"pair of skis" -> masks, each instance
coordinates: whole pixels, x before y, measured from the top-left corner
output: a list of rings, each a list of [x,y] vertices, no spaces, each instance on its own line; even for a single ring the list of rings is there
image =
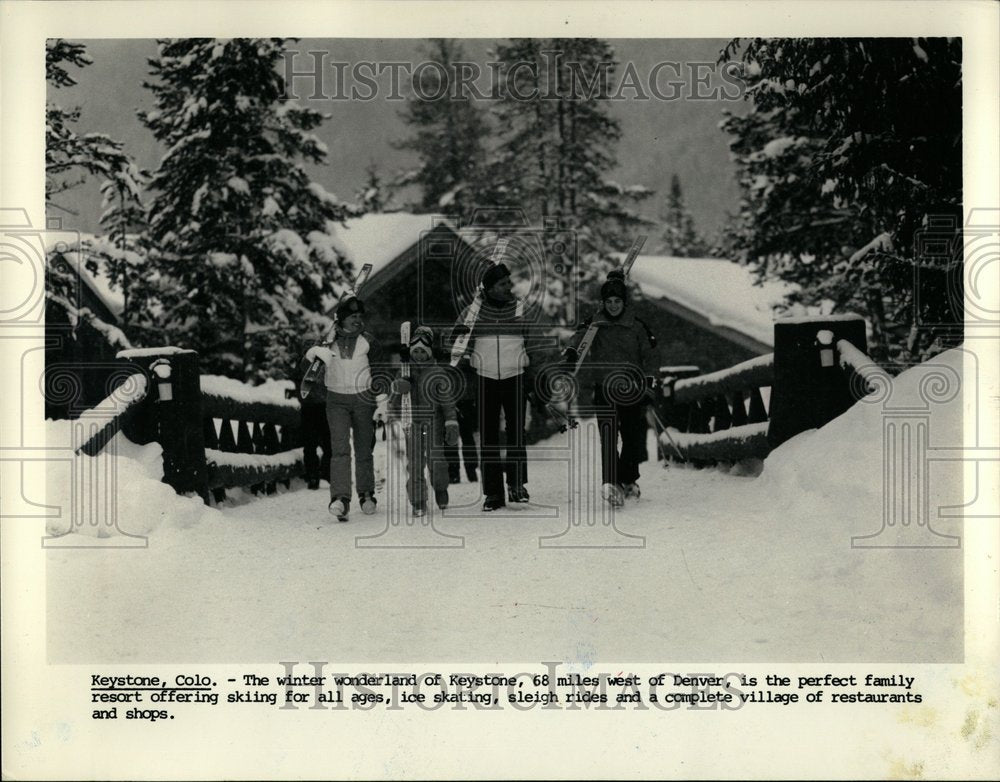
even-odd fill
[[[314,359],[304,376],[300,384],[300,395],[302,399],[308,398],[322,382],[325,366],[324,362],[319,359]],[[338,307],[349,296],[355,296],[367,280],[373,268],[373,264],[367,263],[362,266],[352,286],[341,294],[338,300]],[[321,345],[329,345],[335,340],[337,324],[336,319],[324,339]]]
[[[577,376],[587,356],[599,329],[599,325],[595,320],[589,325],[576,349],[577,357],[571,373],[573,377]],[[643,247],[647,238],[647,235],[640,235],[634,240],[619,269],[623,279],[627,278]],[[564,432],[569,428],[576,428],[579,422],[550,403],[546,407],[551,414],[561,421],[560,430]]]

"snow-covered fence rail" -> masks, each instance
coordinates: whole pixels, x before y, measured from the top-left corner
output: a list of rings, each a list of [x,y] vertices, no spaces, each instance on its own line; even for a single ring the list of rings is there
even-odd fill
[[[98,430],[76,449],[77,453],[83,453],[89,456],[94,456],[100,452],[131,418],[135,416],[140,409],[140,403],[146,398],[148,387],[146,377],[140,373],[134,373],[125,378],[124,382],[119,386],[104,400],[96,406],[93,410],[115,410],[114,415]]]
[[[297,400],[285,398],[285,385],[272,382],[259,387],[251,387],[230,378],[206,375],[201,376],[202,423],[208,471],[208,486],[217,502],[222,500],[228,487],[249,486],[255,491],[275,492],[278,480],[286,482],[303,472],[300,425],[300,408]]]
[[[157,440],[163,448],[164,480],[180,493],[194,492],[205,498],[223,499],[227,488],[246,486],[268,492],[275,492],[277,481],[287,481],[303,472],[299,401],[285,398],[285,385],[273,382],[254,388],[229,378],[200,375],[197,352],[170,347],[120,351],[118,358],[128,362],[143,379],[149,381],[149,391],[121,425],[129,439],[142,444]]]
[[[768,453],[767,440],[768,416],[764,398],[772,382],[774,354],[767,354],[723,370],[688,378],[664,377],[665,419],[675,431],[669,454],[676,447],[686,460],[698,463],[708,463],[721,460],[731,461],[753,457],[762,458]]]
[[[707,463],[764,457],[780,443],[807,429],[819,427],[845,411],[858,395],[852,392],[853,378],[873,364],[862,352],[866,344],[864,320],[856,315],[778,320],[775,324],[774,352],[716,372],[687,378],[664,378],[664,417],[670,430],[664,439],[668,455],[679,451],[688,462]],[[842,362],[838,363],[834,354],[840,352]]]

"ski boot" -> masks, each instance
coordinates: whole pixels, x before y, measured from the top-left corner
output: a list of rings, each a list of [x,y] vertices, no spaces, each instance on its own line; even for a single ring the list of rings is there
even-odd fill
[[[348,520],[349,506],[349,498],[345,497],[339,497],[331,500],[328,507],[329,512],[336,517],[339,522],[345,522]]]
[[[447,489],[435,490],[435,500],[438,508],[442,510],[446,509],[449,504],[449,494]]]
[[[318,490],[320,487],[320,482],[318,478],[313,478],[308,480],[307,485],[308,490]]]
[[[638,483],[632,482],[623,485],[621,488],[625,499],[639,500],[641,493]]]
[[[487,496],[481,509],[485,512],[491,512],[503,508],[506,504],[502,495],[487,495]]]
[[[359,499],[362,512],[366,515],[373,515],[376,511],[376,506],[377,502],[373,493],[365,493],[359,495]]]
[[[614,484],[607,483],[602,486],[601,493],[603,498],[613,507],[622,507],[624,503],[624,496],[622,490]]]
[[[527,503],[529,500],[529,495],[526,489],[523,485],[518,486],[512,486],[508,487],[508,500],[513,503]]]
[[[412,515],[417,518],[422,517],[427,513],[425,507],[418,505],[414,505],[412,509]]]

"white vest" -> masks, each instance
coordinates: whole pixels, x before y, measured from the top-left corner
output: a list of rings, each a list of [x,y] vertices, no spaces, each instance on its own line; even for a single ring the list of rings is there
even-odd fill
[[[469,364],[482,376],[493,379],[502,380],[521,374],[529,364],[523,337],[519,335],[487,335],[475,337],[472,346],[472,353]],[[523,317],[523,302],[518,301],[515,310],[515,317]]]
[[[341,357],[339,347],[335,342],[330,348],[322,347],[316,348],[316,357],[322,359],[326,365],[325,384],[328,390],[344,394],[358,394],[369,390],[371,385],[371,371],[368,359],[369,343],[364,336],[358,335],[353,354],[350,358]]]

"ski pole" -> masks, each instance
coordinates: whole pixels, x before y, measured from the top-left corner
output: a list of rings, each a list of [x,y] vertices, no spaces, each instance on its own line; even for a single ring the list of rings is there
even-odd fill
[[[663,434],[665,434],[668,440],[682,462],[686,462],[687,461],[660,418],[652,405],[649,405],[649,409],[658,427]]]

